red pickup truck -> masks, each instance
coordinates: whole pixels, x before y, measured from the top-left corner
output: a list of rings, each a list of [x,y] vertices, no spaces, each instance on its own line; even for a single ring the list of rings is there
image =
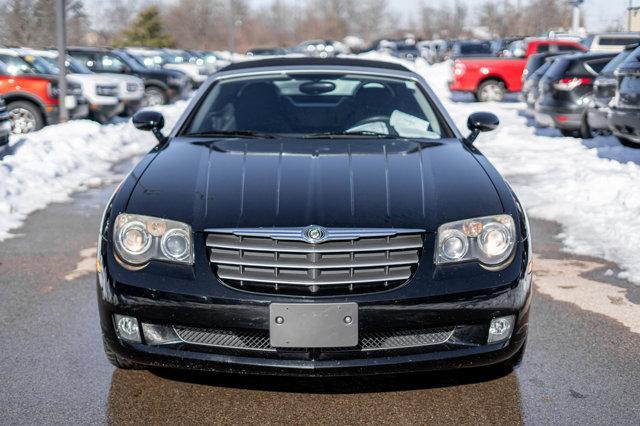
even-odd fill
[[[473,92],[478,101],[502,101],[506,92],[519,92],[522,88],[522,76],[529,56],[537,53],[550,52],[564,52],[587,51],[586,47],[575,41],[567,40],[536,38],[530,38],[512,43],[509,50],[513,56],[458,59],[454,60],[452,72],[453,77],[448,86],[452,92]]]

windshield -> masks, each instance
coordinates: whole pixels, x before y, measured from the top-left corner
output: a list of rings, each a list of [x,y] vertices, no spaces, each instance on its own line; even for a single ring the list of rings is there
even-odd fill
[[[28,62],[35,71],[40,74],[58,74],[58,69],[56,65],[49,62],[48,58],[43,58],[38,56],[30,55],[26,55],[22,58],[27,62]],[[55,58],[51,60],[55,62]]]
[[[21,58],[17,56],[10,55],[4,54],[0,54],[0,60],[6,65],[7,73],[12,75],[27,74],[34,74],[34,68],[28,63]]]
[[[189,120],[187,130],[183,134],[203,134],[221,132],[258,132],[272,134],[286,134],[302,137],[323,137],[329,135],[354,135],[378,137],[400,137],[438,139],[442,137],[447,128],[439,119],[432,104],[415,82],[410,80],[358,75],[314,74],[287,75],[247,77],[224,80],[213,86]]]
[[[81,62],[70,56],[66,56],[66,64],[70,72],[78,74],[92,74],[92,71]]]
[[[463,55],[492,54],[492,48],[490,42],[476,42],[472,43],[460,43],[455,46],[454,50],[456,54]]]
[[[145,68],[143,64],[134,57],[123,51],[116,51],[118,52],[113,52],[119,60],[135,71],[143,71]]]

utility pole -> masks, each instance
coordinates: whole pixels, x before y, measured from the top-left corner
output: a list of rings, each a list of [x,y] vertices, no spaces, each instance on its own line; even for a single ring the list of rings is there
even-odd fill
[[[570,0],[569,3],[573,6],[572,23],[572,32],[576,34],[579,30],[580,26],[580,5],[585,1],[583,0]]]
[[[236,25],[235,10],[234,0],[229,0],[228,5],[229,3],[229,35],[228,48],[232,56],[235,52],[235,29]]]
[[[627,12],[628,17],[627,15],[628,20],[627,25],[627,31],[631,31],[632,21],[632,20],[633,0],[629,0],[629,4]]]
[[[59,118],[61,123],[68,121],[68,114],[66,106],[67,85],[66,76],[66,33],[65,0],[56,0],[56,33],[58,56],[59,80]]]

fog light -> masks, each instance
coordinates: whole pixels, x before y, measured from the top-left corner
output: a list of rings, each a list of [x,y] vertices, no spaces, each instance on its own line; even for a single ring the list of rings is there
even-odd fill
[[[114,318],[116,326],[116,331],[119,338],[126,341],[135,342],[141,342],[141,339],[137,319],[132,317],[116,314],[115,313]]]
[[[142,323],[142,328],[146,343],[150,345],[159,345],[179,343],[183,341],[178,337],[178,336],[172,327],[168,326],[157,325]]]
[[[490,325],[488,336],[488,343],[494,343],[502,341],[510,338],[513,330],[515,319],[515,315],[509,315],[511,316],[500,317],[492,319]]]

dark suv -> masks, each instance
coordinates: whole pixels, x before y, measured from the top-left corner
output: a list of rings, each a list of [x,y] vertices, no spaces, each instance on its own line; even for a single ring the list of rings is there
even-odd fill
[[[615,75],[615,71],[639,45],[634,44],[628,46],[607,64],[596,79],[594,83],[593,95],[589,105],[587,119],[588,124],[592,131],[600,133],[609,132],[609,125],[608,121],[609,105],[615,95],[617,82]]]
[[[557,55],[557,53],[546,53],[534,54],[529,57],[526,67],[523,73],[523,88],[521,94],[523,99],[527,104],[527,106],[530,111],[534,111],[535,107],[535,103],[539,95],[538,86],[540,80],[549,68]]]
[[[573,136],[578,135],[584,138],[592,137],[586,118],[588,100],[592,93],[594,80],[616,53],[580,53],[558,57],[543,76],[539,84],[539,96],[535,105],[535,119],[539,125],[558,128],[564,136]]]
[[[79,60],[94,72],[105,73],[122,73],[136,76],[144,80],[145,88],[145,105],[160,105],[173,102],[185,96],[192,89],[189,80],[185,74],[177,70],[157,69],[146,68],[124,51],[95,48],[75,47],[69,49],[69,54]]]
[[[615,134],[623,145],[640,148],[640,46],[634,50],[616,70],[617,88],[609,113],[609,125],[614,134]]]

